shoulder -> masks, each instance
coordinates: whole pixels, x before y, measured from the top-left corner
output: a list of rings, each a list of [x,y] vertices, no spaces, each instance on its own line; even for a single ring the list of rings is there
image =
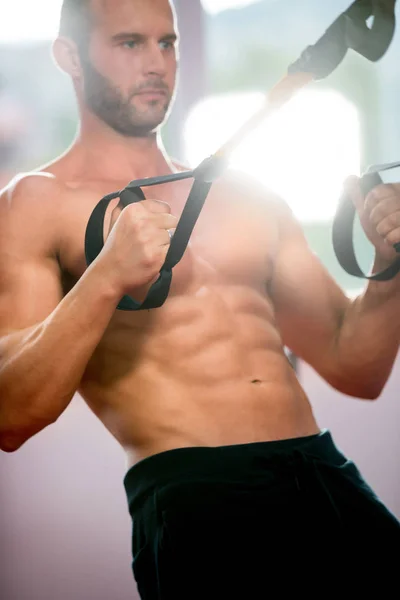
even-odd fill
[[[66,186],[49,173],[20,173],[13,178],[0,193],[0,228],[3,239],[25,240],[34,245],[49,244],[54,245],[57,228],[58,201],[66,192]]]
[[[19,173],[1,190],[0,195],[1,201],[3,205],[5,204],[14,206],[22,204],[30,204],[33,200],[37,205],[46,200],[48,196],[66,191],[66,186],[53,175],[47,172],[29,172],[27,173]]]
[[[57,207],[60,206],[60,202],[68,192],[68,190],[64,183],[51,174],[44,172],[32,172],[28,173],[21,173],[15,176],[0,192],[0,211],[2,218],[23,217],[26,222],[29,218],[36,222],[39,219],[46,221],[53,218],[57,212]]]

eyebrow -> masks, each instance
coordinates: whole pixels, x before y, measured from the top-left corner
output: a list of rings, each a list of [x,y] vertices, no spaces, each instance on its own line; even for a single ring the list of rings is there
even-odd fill
[[[148,37],[140,33],[130,32],[122,32],[112,36],[112,42],[117,42],[124,41],[128,39],[132,40],[143,41]],[[178,39],[177,35],[173,33],[174,34],[167,34],[160,37],[160,41],[176,42]]]

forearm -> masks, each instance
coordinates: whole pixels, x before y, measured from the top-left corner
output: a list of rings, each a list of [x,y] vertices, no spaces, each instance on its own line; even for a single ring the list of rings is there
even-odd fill
[[[352,393],[357,396],[375,398],[380,394],[389,377],[398,352],[400,340],[400,275],[393,280],[388,282],[370,281],[365,291],[350,304],[344,316],[337,339],[336,348],[338,363],[338,369],[342,377],[341,387],[346,387],[346,393]],[[388,265],[377,259],[374,266],[374,273]]]
[[[35,433],[56,420],[69,404],[79,384],[89,359],[101,339],[119,300],[115,292],[108,284],[100,269],[95,266],[88,270],[76,285],[44,322],[25,330],[13,333],[0,340],[0,436],[4,438]]]

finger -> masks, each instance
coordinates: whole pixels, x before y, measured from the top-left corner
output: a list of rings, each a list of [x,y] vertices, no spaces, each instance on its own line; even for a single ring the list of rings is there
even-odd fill
[[[170,205],[165,202],[154,199],[146,199],[146,200],[142,202],[142,203],[145,209],[149,211],[155,213],[171,213],[171,209]]]
[[[400,210],[400,203],[399,198],[392,196],[381,200],[370,210],[366,210],[369,217],[370,222],[376,225],[383,221],[387,216]]]
[[[367,194],[364,207],[367,213],[370,214],[374,208],[376,206],[383,201],[393,198],[399,198],[398,192],[394,188],[392,184],[382,184],[377,186]]]
[[[136,222],[143,221],[148,221],[157,227],[168,229],[169,228],[176,227],[176,217],[170,214],[170,207],[165,203],[152,201],[150,204],[147,200],[139,203],[130,204],[123,209],[121,214],[124,213],[128,217]],[[149,210],[149,206],[152,206],[153,210]]]
[[[386,243],[391,247],[392,247],[396,244],[400,243],[400,227],[399,227],[389,232],[385,238]]]
[[[156,228],[166,230],[172,229],[176,229],[178,224],[178,218],[173,215],[167,214],[153,214],[149,219]]]
[[[390,232],[396,231],[400,226],[400,210],[387,216],[377,225],[376,229],[379,235],[386,238],[392,233]]]

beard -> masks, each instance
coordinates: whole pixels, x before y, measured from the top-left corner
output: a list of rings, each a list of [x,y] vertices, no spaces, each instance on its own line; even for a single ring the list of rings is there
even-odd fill
[[[166,118],[171,103],[172,97],[168,87],[161,79],[155,76],[131,89],[125,97],[119,88],[97,70],[88,58],[82,64],[84,75],[84,97],[87,107],[100,119],[115,131],[127,137],[146,137],[162,124]],[[131,102],[134,96],[149,87],[155,90],[159,90],[165,93],[165,98],[147,102],[145,107],[139,109]]]

